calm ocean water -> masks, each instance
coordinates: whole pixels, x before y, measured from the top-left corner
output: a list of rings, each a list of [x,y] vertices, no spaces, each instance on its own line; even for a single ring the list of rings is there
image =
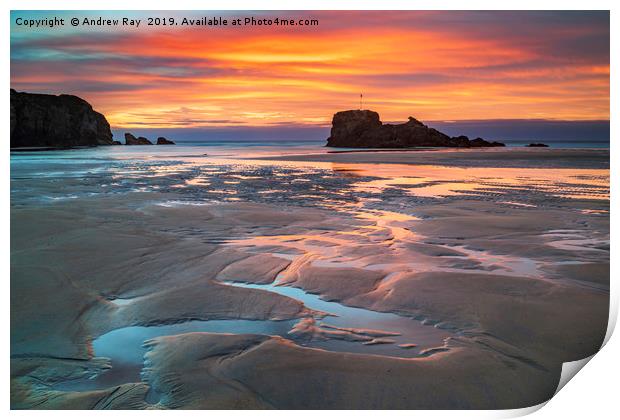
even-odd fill
[[[32,176],[48,178],[72,176],[77,177],[87,174],[97,173],[123,165],[131,165],[144,166],[146,162],[158,161],[164,166],[205,158],[228,159],[255,157],[322,154],[331,151],[359,150],[360,149],[326,148],[324,140],[316,141],[177,141],[177,145],[167,146],[112,146],[76,149],[28,152],[11,152],[11,180]],[[549,146],[555,149],[562,148],[609,148],[609,142],[548,142]],[[526,142],[507,142],[508,147],[522,147]]]
[[[610,142],[606,141],[563,141],[503,141],[507,146],[511,147],[515,147],[524,146],[530,143],[536,143],[540,142],[546,144],[550,147],[555,148],[610,148]]]
[[[280,148],[283,154],[290,154],[287,149],[290,149],[298,151],[302,148],[312,148],[318,151],[333,150],[325,148],[325,140],[310,140],[298,141],[294,140],[288,141],[283,140],[273,141],[220,141],[216,140],[208,141],[188,141],[178,140],[177,145],[183,145],[206,146],[237,149],[254,148],[258,150],[264,148],[271,150]],[[553,140],[549,141],[527,140],[497,140],[504,143],[509,147],[520,147],[525,146],[531,143],[537,143],[541,142],[553,148],[610,148],[610,141],[575,141],[571,140],[559,141]]]

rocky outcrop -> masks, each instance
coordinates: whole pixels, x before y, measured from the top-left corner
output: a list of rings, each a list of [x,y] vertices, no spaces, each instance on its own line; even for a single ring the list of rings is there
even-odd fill
[[[123,144],[119,141],[116,140],[112,142],[112,145],[121,145]]]
[[[527,147],[550,147],[546,144],[540,143],[531,143],[526,146]]]
[[[156,144],[161,145],[166,145],[175,144],[173,141],[169,140],[164,137],[158,137],[157,142]]]
[[[125,144],[128,145],[152,145],[153,143],[146,138],[144,137],[136,137],[130,133],[126,133],[124,134],[125,140]]]
[[[71,95],[59,95],[35,94],[15,91],[11,88],[10,95],[10,148],[31,147],[67,147],[84,146],[111,145],[113,141],[109,123],[103,115],[95,111],[89,103],[79,97]]]
[[[503,143],[486,141],[480,138],[471,140],[466,136],[451,137],[433,128],[429,127],[412,117],[405,124],[384,124],[380,121],[378,113],[368,110],[351,110],[335,113],[332,122],[331,134],[327,141],[328,147],[377,148],[439,147],[489,147],[504,146]]]

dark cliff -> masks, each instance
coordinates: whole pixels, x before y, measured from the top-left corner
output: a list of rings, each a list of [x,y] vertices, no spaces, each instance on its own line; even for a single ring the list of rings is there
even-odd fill
[[[10,89],[10,148],[23,147],[65,147],[107,145],[113,144],[112,135],[109,124],[103,115],[95,111],[89,103],[79,97],[70,95],[59,95],[35,94],[20,92]]]
[[[328,147],[375,148],[439,147],[488,147],[505,146],[501,143],[486,141],[480,138],[470,140],[465,136],[451,137],[433,128],[428,127],[411,116],[408,122],[401,124],[382,124],[378,113],[368,110],[350,110],[336,113],[332,121],[331,135],[327,140]]]

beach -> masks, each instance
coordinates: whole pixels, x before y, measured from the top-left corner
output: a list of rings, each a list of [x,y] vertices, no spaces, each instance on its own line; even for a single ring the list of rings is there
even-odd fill
[[[314,145],[217,146],[182,144],[175,146],[102,147],[79,150],[11,153],[11,404],[13,408],[130,409],[165,408],[208,409],[230,408],[321,409],[506,409],[534,406],[554,396],[563,363],[588,357],[598,351],[605,335],[609,308],[609,149],[533,149],[521,148],[373,151],[332,150]]]

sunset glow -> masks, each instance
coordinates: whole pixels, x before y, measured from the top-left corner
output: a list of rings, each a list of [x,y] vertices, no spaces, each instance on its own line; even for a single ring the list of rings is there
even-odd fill
[[[27,29],[13,25],[20,12],[12,13],[11,62],[11,87],[28,92],[67,93],[81,96],[106,115],[113,127],[174,127],[328,125],[334,111],[359,108],[359,93],[364,93],[364,107],[378,111],[384,121],[401,121],[411,114],[422,120],[518,119],[606,120],[609,116],[609,13],[575,12],[265,12],[261,15],[319,19],[319,26],[295,27],[151,27],[103,29]],[[199,16],[197,12],[174,12],[173,16]],[[242,12],[225,12],[232,16],[244,16]],[[94,17],[114,12],[92,13]]]

